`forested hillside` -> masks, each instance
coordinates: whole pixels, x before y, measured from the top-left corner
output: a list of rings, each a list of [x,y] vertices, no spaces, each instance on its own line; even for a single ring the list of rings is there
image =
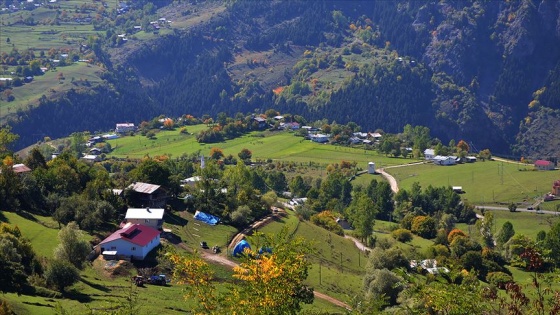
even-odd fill
[[[560,147],[547,142],[546,133],[555,134],[558,124],[542,123],[560,107],[559,73],[560,61],[560,1],[387,1],[260,1],[238,0],[221,2],[159,2],[154,6],[148,1],[139,2],[117,15],[107,14],[106,23],[95,24],[99,32],[94,47],[95,61],[107,68],[102,87],[70,91],[64,96],[43,98],[40,106],[15,114],[14,131],[21,136],[19,147],[37,141],[37,134],[54,137],[80,130],[110,129],[119,121],[140,122],[156,115],[204,114],[262,112],[269,108],[310,118],[345,123],[352,121],[371,131],[379,129],[394,133],[407,124],[426,125],[444,142],[460,137],[471,143],[474,149],[488,147],[494,152],[542,158],[558,156]],[[133,29],[136,24],[144,30],[125,42],[116,35]],[[162,15],[169,23],[151,32],[143,31]]]

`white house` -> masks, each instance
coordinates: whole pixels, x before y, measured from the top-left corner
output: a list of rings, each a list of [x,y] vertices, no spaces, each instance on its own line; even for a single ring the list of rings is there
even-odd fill
[[[438,156],[440,155],[433,157],[433,159],[432,160],[434,164],[439,165],[454,165],[457,163],[456,158],[455,158],[451,156]]]
[[[101,161],[101,156],[97,155],[93,155],[89,154],[82,157],[81,159],[87,162],[92,163]]]
[[[135,125],[132,123],[117,123],[116,125],[115,132],[120,133],[124,133],[135,130]]]
[[[426,160],[432,160],[435,156],[435,150],[433,149],[425,149],[424,152],[424,156]]]
[[[127,223],[144,225],[156,229],[161,229],[163,224],[164,209],[160,208],[129,208],[126,213],[125,219]]]
[[[325,143],[329,141],[329,136],[324,134],[314,134],[316,135],[311,135],[310,137],[313,142],[321,143]]]
[[[198,181],[199,182],[202,178],[199,176],[195,176],[191,177],[181,180],[181,184],[182,184],[184,188],[184,185],[187,185],[191,187],[194,187]]]
[[[117,256],[124,256],[139,260],[143,260],[151,250],[160,244],[160,232],[157,230],[147,226],[136,224],[128,224],[124,227],[116,231],[108,237],[99,243],[100,252],[114,252],[113,254]]]

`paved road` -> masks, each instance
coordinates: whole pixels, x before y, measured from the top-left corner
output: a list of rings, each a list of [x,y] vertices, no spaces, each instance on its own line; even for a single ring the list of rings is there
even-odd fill
[[[557,211],[537,210],[531,210],[524,208],[518,208],[517,207],[516,212],[523,212],[534,213],[543,214],[560,215],[560,213],[556,212]],[[495,210],[504,211],[509,211],[509,208],[505,207],[488,206],[480,205],[476,205],[478,206],[474,206],[478,209]]]

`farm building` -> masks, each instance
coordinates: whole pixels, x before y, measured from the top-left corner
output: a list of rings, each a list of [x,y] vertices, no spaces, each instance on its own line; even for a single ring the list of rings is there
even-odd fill
[[[127,223],[144,225],[158,230],[162,228],[163,223],[164,209],[162,208],[157,208],[153,209],[149,208],[129,208],[126,213],[125,219]]]
[[[433,159],[432,160],[435,165],[445,165],[443,166],[455,165],[457,162],[456,158],[455,158],[451,156],[438,156],[440,155],[433,157]]]
[[[191,186],[189,187],[194,187],[198,181],[199,182],[202,178],[199,176],[194,176],[192,177],[191,177],[181,180],[181,183],[183,187],[186,185]]]
[[[160,244],[160,232],[157,230],[147,226],[136,224],[129,224],[124,227],[116,231],[97,245],[99,246],[101,253],[108,252],[115,252],[113,254],[118,257],[122,256],[133,259],[143,260],[151,250]]]
[[[151,207],[164,207],[167,197],[167,192],[159,185],[155,185],[147,183],[137,182],[128,186],[127,190],[128,189],[132,190],[133,194],[135,195],[136,199],[141,205]]]
[[[116,125],[115,132],[120,133],[124,133],[128,132],[136,130],[135,129],[135,125],[132,123],[117,123]]]
[[[553,162],[544,160],[539,160],[535,161],[534,165],[537,170],[554,170],[555,166]]]
[[[31,172],[31,169],[24,164],[14,164],[12,167],[13,171],[18,174],[23,173]]]
[[[369,162],[368,165],[368,174],[373,174],[377,173],[375,171],[375,163],[373,162]]]
[[[435,156],[435,150],[433,149],[428,149],[424,150],[424,156],[426,160],[432,160]]]
[[[314,134],[316,135],[311,135],[310,137],[313,142],[321,143],[325,143],[329,141],[329,137],[328,135],[320,134]]]

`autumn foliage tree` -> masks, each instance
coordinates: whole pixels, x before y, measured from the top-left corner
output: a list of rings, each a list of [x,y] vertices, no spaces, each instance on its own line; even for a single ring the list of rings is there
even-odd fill
[[[218,160],[225,156],[222,149],[217,147],[212,147],[210,151],[210,157],[213,159]]]
[[[460,140],[457,146],[458,151],[469,152],[469,146],[464,140]]]
[[[226,291],[217,291],[212,282],[213,278],[213,273],[211,269],[200,257],[192,256],[185,256],[174,253],[169,255],[175,266],[174,271],[174,277],[180,284],[184,284],[187,292],[185,299],[197,299],[195,314],[297,314],[301,308],[301,303],[309,304],[313,302],[313,289],[302,284],[307,277],[309,264],[304,255],[310,251],[308,245],[301,239],[289,239],[285,231],[274,236],[257,233],[251,238],[252,244],[257,248],[267,247],[272,251],[259,254],[257,250],[245,249],[244,260],[239,266],[235,267],[233,277],[239,280]]]

